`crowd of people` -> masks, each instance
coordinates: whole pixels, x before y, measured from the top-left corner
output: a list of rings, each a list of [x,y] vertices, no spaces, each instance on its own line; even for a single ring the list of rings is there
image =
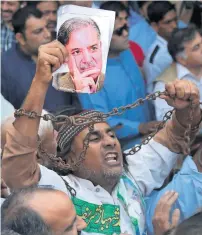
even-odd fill
[[[78,234],[135,235],[200,235],[202,231],[202,18],[202,1],[196,1],[57,1],[1,1],[1,160],[1,229],[3,235],[74,235]],[[56,71],[68,58],[67,48],[60,41],[56,32],[57,14],[60,8],[68,4],[111,11],[115,11],[115,22],[107,60],[105,79],[100,90],[93,94],[65,92],[57,90],[52,86],[52,72]],[[103,115],[112,111],[116,113],[119,106],[123,112],[107,117]],[[142,101],[151,94],[155,94],[147,101]],[[137,101],[138,105],[130,105]]]

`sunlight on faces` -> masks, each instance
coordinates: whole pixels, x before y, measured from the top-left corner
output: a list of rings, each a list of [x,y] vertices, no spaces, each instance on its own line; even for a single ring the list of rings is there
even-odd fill
[[[126,30],[124,30],[121,36],[120,36],[113,34],[110,46],[110,50],[115,51],[120,51],[120,52],[125,50],[129,48],[129,44],[128,33]],[[128,25],[128,15],[126,11],[121,11],[117,17],[116,16],[115,22],[114,31],[122,27],[126,24]]]
[[[195,37],[192,41],[185,43],[184,46],[185,50],[184,50],[186,57],[186,59],[183,59],[185,67],[186,66],[197,67],[202,66],[202,38],[200,34],[198,32]]]
[[[78,69],[81,74],[86,71],[94,69],[99,69],[99,72],[95,73],[90,76],[94,79],[95,79],[100,75],[102,68],[102,55],[101,42],[99,38],[98,37],[97,31],[91,26],[86,26],[88,27],[83,27],[79,29],[72,32],[70,36],[70,40],[66,46],[67,52],[72,55],[75,61],[75,63]],[[74,71],[73,65],[70,59],[69,59],[65,62],[67,62],[71,75],[72,73],[73,75]]]
[[[38,212],[45,222],[53,231],[55,235],[76,235],[78,230],[79,231],[86,227],[86,223],[80,218],[77,216],[74,208],[73,204],[68,196],[64,193],[60,191],[42,191],[40,192],[35,192],[31,198],[28,202],[28,204],[31,208],[37,212]]]
[[[166,14],[162,20],[157,23],[153,23],[157,25],[157,33],[161,36],[167,40],[170,38],[172,33],[175,28],[177,28],[177,15],[175,10],[172,10],[170,11]]]
[[[114,133],[111,129],[107,123],[94,123],[94,129],[93,134],[90,135],[90,139],[89,146],[86,153],[85,158],[81,165],[79,167],[74,173],[76,175],[81,178],[84,178],[90,180],[95,184],[97,184],[103,181],[105,183],[106,179],[110,180],[112,177],[118,180],[122,172],[123,166],[123,158],[121,149],[120,144]],[[72,154],[71,161],[78,162],[80,154],[83,149],[83,142],[86,136],[89,132],[89,128],[86,128],[78,134],[75,138],[72,144],[72,152],[75,154]]]

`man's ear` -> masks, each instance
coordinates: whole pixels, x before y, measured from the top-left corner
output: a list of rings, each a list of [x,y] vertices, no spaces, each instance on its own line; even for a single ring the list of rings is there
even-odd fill
[[[159,29],[158,24],[156,22],[152,22],[150,23],[152,28],[158,33]]]
[[[26,44],[25,39],[22,33],[18,33],[15,35],[16,39],[20,45],[24,46]]]

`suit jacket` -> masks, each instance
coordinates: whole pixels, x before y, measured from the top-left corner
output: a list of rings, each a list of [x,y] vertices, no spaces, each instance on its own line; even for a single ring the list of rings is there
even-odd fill
[[[60,73],[56,75],[56,80],[55,80],[57,88],[58,89],[63,91],[72,92],[76,92],[76,89],[74,84],[72,80],[72,78],[69,72],[67,73]],[[98,82],[96,92],[100,90],[103,86],[104,85],[104,81],[105,77],[103,73],[101,73],[98,79]]]

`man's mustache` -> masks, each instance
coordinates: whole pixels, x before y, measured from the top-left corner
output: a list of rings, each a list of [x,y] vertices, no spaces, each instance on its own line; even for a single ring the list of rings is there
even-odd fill
[[[51,25],[55,25],[56,27],[56,21],[50,21],[52,20],[48,21],[47,26]]]
[[[8,13],[12,14],[13,12],[9,10],[2,10],[2,13]]]
[[[91,62],[85,63],[81,63],[80,65],[80,69],[83,70],[90,69],[96,67],[96,62],[92,60]]]

